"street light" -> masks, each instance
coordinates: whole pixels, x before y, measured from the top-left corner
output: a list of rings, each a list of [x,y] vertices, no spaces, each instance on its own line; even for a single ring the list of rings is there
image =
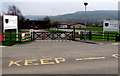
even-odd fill
[[[88,4],[87,2],[84,3],[85,9],[85,17],[86,15],[86,9],[88,8],[86,8]],[[85,41],[86,39],[86,28],[85,30]],[[86,22],[86,18],[85,21],[85,25],[87,28]]]
[[[85,13],[86,11],[86,6],[89,4],[86,2],[84,3],[85,7]]]

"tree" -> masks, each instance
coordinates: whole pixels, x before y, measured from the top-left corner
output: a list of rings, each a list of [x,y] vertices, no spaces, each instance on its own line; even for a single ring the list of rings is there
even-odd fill
[[[21,12],[15,5],[12,5],[8,7],[8,9],[7,13],[4,14],[9,15],[13,15],[18,16],[19,20],[24,20],[24,17]]]
[[[46,26],[45,26],[47,29],[50,28],[51,24],[51,21],[49,17],[47,16],[42,20],[46,22]]]
[[[49,23],[51,22],[50,18],[47,16],[43,19],[43,20]]]
[[[3,23],[2,20],[3,18],[0,14],[0,33],[2,33],[3,25],[2,27]]]
[[[59,22],[55,21],[52,23],[52,27],[58,28],[58,26]]]

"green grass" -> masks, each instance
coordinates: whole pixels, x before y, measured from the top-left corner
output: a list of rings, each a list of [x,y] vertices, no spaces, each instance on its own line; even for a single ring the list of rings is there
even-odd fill
[[[101,27],[88,27],[86,28],[75,28],[78,30],[82,30],[95,31],[102,32],[103,30],[103,28]]]
[[[8,42],[1,42],[0,45],[7,46],[11,46],[17,44],[14,42],[10,42],[6,41]]]
[[[92,27],[88,26],[87,28],[76,28],[76,30],[85,30],[92,31],[103,32],[103,27]],[[105,33],[109,32],[112,33],[116,33],[118,32],[109,31],[105,31]]]
[[[13,41],[9,42],[11,41],[7,42],[9,41],[1,42],[0,45],[6,46],[10,46],[14,45],[23,44],[30,42],[33,42],[31,40],[29,41],[21,42],[17,43],[19,42],[15,43],[17,42],[11,42]]]
[[[45,31],[52,32],[62,32],[60,33],[65,32],[67,31],[57,30],[47,30]]]
[[[99,33],[95,33],[97,34],[92,34],[92,40],[99,41],[116,41],[116,35],[119,33],[115,33],[109,34],[109,40],[106,38],[108,38],[108,34],[106,32],[105,34]],[[81,37],[81,35],[77,35],[74,37],[79,38]],[[86,36],[86,39],[89,40],[88,36]],[[104,40],[104,38],[105,38],[105,39]]]

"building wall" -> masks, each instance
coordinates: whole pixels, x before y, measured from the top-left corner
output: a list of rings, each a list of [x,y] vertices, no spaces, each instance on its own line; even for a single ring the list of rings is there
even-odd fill
[[[70,28],[74,28],[72,27],[75,26],[75,28],[86,28],[86,26],[85,25],[78,24],[70,26]]]
[[[61,28],[68,28],[68,26],[66,25],[58,25],[60,29]]]

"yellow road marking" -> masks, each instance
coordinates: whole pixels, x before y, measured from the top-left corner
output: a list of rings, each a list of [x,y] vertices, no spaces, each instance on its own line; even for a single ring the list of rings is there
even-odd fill
[[[112,45],[120,45],[120,43],[112,43]]]
[[[103,43],[98,43],[101,44],[105,44]]]
[[[38,40],[41,42],[69,42],[73,40],[71,40]]]
[[[1,47],[7,47],[5,46],[0,46]]]
[[[63,58],[55,58],[56,63],[64,62],[66,60]]]
[[[89,60],[100,59],[105,59],[105,57],[91,57],[87,58],[79,58],[74,60]]]
[[[9,65],[8,66],[10,67],[14,65],[19,66],[24,66],[22,65],[26,66],[30,65],[30,66],[34,65],[47,64],[53,64],[65,62],[67,60],[64,58],[53,58],[55,59],[50,58],[46,58],[44,59],[36,59],[24,60],[10,61]],[[105,59],[105,57],[90,57],[86,58],[78,58],[74,60],[90,60],[101,59]],[[112,55],[114,56],[118,55],[116,54]]]
[[[18,61],[10,61],[9,65],[7,66],[18,65],[16,66],[21,66],[19,63],[22,61],[20,60]]]
[[[40,65],[37,63],[33,63],[38,60],[36,59],[32,59],[34,60],[25,60],[24,66],[25,65]]]
[[[119,56],[120,55],[116,54],[111,55],[116,58],[119,58]]]
[[[62,42],[62,40],[58,40],[61,42]]]
[[[41,64],[55,64],[55,63],[51,61],[51,62],[49,61],[53,59],[49,58],[47,59],[40,59]]]

